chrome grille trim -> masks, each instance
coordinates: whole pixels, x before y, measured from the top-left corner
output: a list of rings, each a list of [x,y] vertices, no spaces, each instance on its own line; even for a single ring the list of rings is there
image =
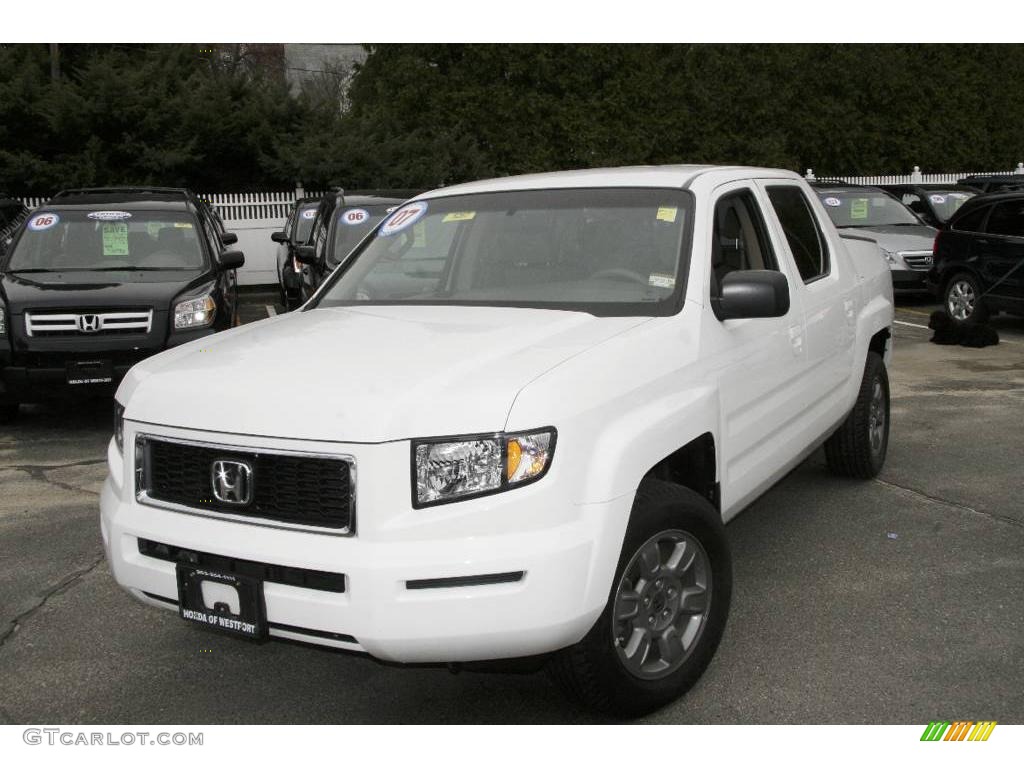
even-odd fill
[[[902,251],[897,253],[909,268],[918,271],[928,271],[931,267],[933,263],[933,255],[932,251]]]
[[[147,334],[152,330],[153,310],[145,311],[111,312],[31,312],[25,312],[25,327],[27,336],[32,337],[50,334],[60,334],[77,333],[85,335],[97,333],[140,332]]]
[[[135,501],[143,505],[186,514],[271,528],[342,537],[353,537],[356,533],[356,501],[358,489],[356,457],[351,454],[257,447],[174,437],[138,431],[133,438]],[[331,528],[204,509],[154,498],[148,494],[146,463],[146,444],[149,440],[175,443],[180,445],[213,448],[230,452],[274,454],[278,455],[338,460],[347,463],[350,472],[349,505],[349,525],[344,528]]]

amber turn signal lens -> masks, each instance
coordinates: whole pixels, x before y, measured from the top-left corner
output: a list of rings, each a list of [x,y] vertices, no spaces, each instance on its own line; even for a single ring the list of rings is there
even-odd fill
[[[507,441],[507,468],[506,475],[507,479],[511,480],[518,468],[521,460],[522,450],[518,441],[514,439]]]

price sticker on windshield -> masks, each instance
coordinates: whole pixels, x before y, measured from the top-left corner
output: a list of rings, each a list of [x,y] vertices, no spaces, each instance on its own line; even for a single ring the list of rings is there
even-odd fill
[[[104,223],[102,226],[102,240],[103,254],[105,257],[114,256],[129,256],[128,233],[128,225],[125,223]]]
[[[866,219],[868,216],[869,207],[867,198],[858,198],[851,201],[850,218],[855,220]]]
[[[59,223],[60,217],[55,213],[46,213],[37,215],[30,220],[27,226],[30,231],[44,231],[49,229]]]
[[[344,211],[341,215],[341,222],[350,226],[354,226],[362,224],[368,221],[370,217],[369,212],[364,209],[357,208]]]
[[[418,201],[405,206],[398,210],[387,219],[381,227],[378,233],[382,236],[390,236],[403,230],[417,222],[426,212],[429,204],[425,201]]]

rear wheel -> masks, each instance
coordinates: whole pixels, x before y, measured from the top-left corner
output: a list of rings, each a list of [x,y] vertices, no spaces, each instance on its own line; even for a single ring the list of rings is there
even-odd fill
[[[830,469],[837,474],[862,479],[874,478],[880,471],[886,458],[889,431],[890,411],[888,378],[883,359],[877,352],[868,352],[865,369],[857,399],[853,408],[841,426],[825,443],[826,460]]]
[[[988,319],[989,313],[982,298],[982,293],[978,280],[971,274],[964,272],[955,275],[948,281],[944,294],[944,305],[948,314],[956,323],[965,325],[984,322]]]
[[[608,603],[592,629],[579,643],[558,653],[549,664],[552,676],[566,694],[588,708],[617,716],[634,717],[649,713],[680,697],[695,684],[712,658],[724,631],[731,597],[731,559],[719,513],[704,498],[686,488],[647,478],[638,489]]]

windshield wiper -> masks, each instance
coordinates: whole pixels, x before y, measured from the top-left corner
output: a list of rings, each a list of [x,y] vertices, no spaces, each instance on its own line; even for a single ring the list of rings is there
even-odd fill
[[[53,270],[41,268],[29,268],[25,269],[8,270],[9,274],[44,273],[54,272],[59,270]]]

